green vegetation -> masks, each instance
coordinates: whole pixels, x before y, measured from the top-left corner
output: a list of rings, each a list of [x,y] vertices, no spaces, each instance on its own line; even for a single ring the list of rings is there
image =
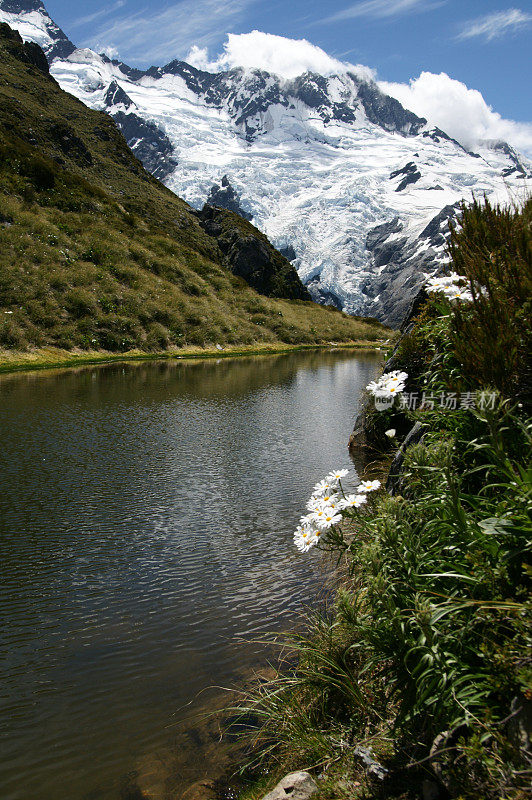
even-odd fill
[[[452,305],[437,295],[425,304],[412,331],[400,341],[392,366],[409,372],[407,390],[433,394],[459,392],[470,401],[453,410],[439,407],[374,413],[369,427],[378,445],[387,440],[382,433],[392,422],[406,431],[420,421],[426,430],[422,441],[407,450],[396,495],[381,494],[348,524],[327,537],[328,545],[346,574],[333,606],[311,618],[307,634],[284,638],[283,665],[273,680],[263,682],[242,702],[242,710],[257,723],[251,728],[250,763],[270,770],[272,783],[290,769],[311,769],[320,777],[318,798],[420,798],[423,784],[440,797],[473,800],[517,800],[529,795],[531,758],[527,743],[532,697],[532,625],[530,597],[532,526],[532,479],[529,383],[523,360],[531,322],[521,310],[530,306],[531,242],[530,201],[521,209],[508,210],[477,205],[463,211],[462,231],[453,235],[454,269],[489,289],[469,304]],[[382,781],[368,776],[356,747],[368,747],[388,772]],[[249,797],[259,796],[264,786],[248,792]],[[479,340],[484,350],[475,357]]]
[[[146,172],[132,154],[110,116],[89,109],[62,90],[48,74],[32,62],[32,53],[7,25],[0,25],[0,351],[25,351],[52,347],[71,351],[156,352],[185,347],[322,344],[328,342],[375,341],[386,337],[388,331],[374,320],[361,320],[307,301],[274,300],[256,293],[243,279],[232,274],[214,237],[208,235],[188,206]],[[268,241],[243,219],[246,235]],[[282,274],[275,292],[282,293]]]

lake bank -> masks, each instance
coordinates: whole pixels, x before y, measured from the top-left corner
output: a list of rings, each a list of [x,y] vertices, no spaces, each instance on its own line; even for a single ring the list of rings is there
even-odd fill
[[[471,290],[453,287],[449,296],[449,277],[430,282],[379,380],[369,386],[370,401],[359,419],[350,444],[356,451],[362,439],[377,452],[394,456],[385,490],[366,498],[355,512],[342,511],[357,534],[345,529],[339,514],[334,530],[318,540],[344,562],[348,576],[332,607],[312,621],[306,634],[285,650],[288,667],[246,699],[243,710],[253,709],[261,721],[254,731],[254,763],[270,771],[268,784],[252,787],[241,799],[258,800],[285,774],[303,769],[312,773],[318,783],[317,798],[403,800],[414,797],[524,800],[530,789],[531,696],[530,645],[532,634],[529,554],[532,548],[532,440],[530,362],[530,200],[524,210],[492,208],[487,201],[463,210],[460,229],[452,234],[453,282],[467,283]]]
[[[331,343],[319,345],[268,345],[226,346],[221,349],[214,348],[184,348],[147,353],[135,350],[122,353],[113,353],[106,351],[83,351],[75,352],[53,348],[45,348],[26,352],[6,350],[0,352],[0,374],[31,371],[136,361],[150,362],[164,360],[218,359],[226,358],[249,357],[255,355],[275,355],[307,351],[332,351],[365,350],[378,351],[387,344],[389,340],[380,340],[372,341],[361,340],[339,343]]]

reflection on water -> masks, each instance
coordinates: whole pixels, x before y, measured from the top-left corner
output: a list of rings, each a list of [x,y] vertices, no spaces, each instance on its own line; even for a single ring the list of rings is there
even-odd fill
[[[300,556],[291,545],[291,534],[311,485],[331,468],[347,463],[347,442],[363,387],[377,373],[376,355],[320,352],[220,361],[123,364],[0,378],[1,449],[0,540],[2,575],[0,590],[0,746],[0,795],[3,800],[69,800],[119,797],[122,778],[147,756],[168,745],[176,712],[207,685],[228,684],[260,656],[260,646],[250,642],[257,634],[293,623],[302,607],[314,600],[322,584],[319,555]],[[204,755],[198,742],[195,768],[201,773]]]

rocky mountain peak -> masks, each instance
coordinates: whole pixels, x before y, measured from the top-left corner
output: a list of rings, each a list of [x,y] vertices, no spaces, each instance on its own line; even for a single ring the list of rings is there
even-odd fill
[[[33,41],[42,48],[49,62],[56,58],[66,58],[76,49],[74,44],[70,41],[66,35],[49,16],[44,4],[39,0],[0,0],[0,22],[4,22],[19,30],[23,38]]]
[[[333,304],[349,313],[362,314],[397,323],[405,298],[415,291],[423,272],[433,271],[445,258],[445,228],[449,209],[465,198],[489,196],[491,201],[507,202],[508,188],[521,187],[532,168],[507,142],[479,143],[476,154],[387,94],[370,78],[356,71],[325,75],[309,71],[289,80],[260,69],[235,68],[211,73],[179,60],[141,70],[85,49],[67,58],[57,54],[61,46],[68,55],[74,47],[44,12],[29,12],[7,13],[6,7],[22,9],[25,0],[0,0],[0,18],[21,30],[23,37],[42,44],[52,65],[51,74],[65,88],[91,108],[106,110],[120,127],[128,143],[145,167],[197,210],[208,204],[250,217],[276,247],[286,253],[315,300]],[[441,231],[439,215],[444,214]]]
[[[47,12],[43,3],[39,0],[1,0],[0,4],[0,8],[8,13],[19,14],[35,11],[48,16]]]

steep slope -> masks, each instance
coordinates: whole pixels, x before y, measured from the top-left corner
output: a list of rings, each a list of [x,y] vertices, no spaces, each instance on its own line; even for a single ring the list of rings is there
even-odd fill
[[[293,268],[250,223],[229,212],[213,209],[219,228],[206,232],[192,209],[145,171],[108,115],[90,109],[62,90],[50,75],[44,53],[34,44],[24,44],[18,33],[0,23],[0,347],[24,349],[31,345],[121,351],[133,348],[160,350],[170,346],[266,342],[308,343],[377,338],[383,334],[381,325],[361,322],[340,313],[333,314],[309,301],[273,300],[258,294],[242,279],[250,249],[261,255],[260,264],[254,262],[252,279],[264,290],[279,296],[302,297],[307,296]]]
[[[397,323],[417,290],[424,271],[435,270],[445,260],[444,239],[424,236],[428,226],[438,226],[442,209],[455,207],[459,200],[485,194],[493,200],[507,200],[510,192],[519,194],[531,166],[505,142],[488,142],[476,153],[470,153],[440,129],[433,128],[384,92],[364,73],[345,72],[334,76],[306,73],[288,81],[260,70],[235,69],[211,74],[180,61],[142,71],[85,49],[52,60],[52,73],[63,87],[91,107],[108,111],[121,127],[133,151],[166,185],[198,209],[209,199],[213,187],[225,176],[238,198],[239,206],[282,252],[290,253],[298,273],[316,300],[336,305],[350,313],[364,313]],[[374,228],[400,224],[400,257],[386,261],[382,250],[378,259],[366,243],[372,241]],[[391,235],[386,252],[391,256],[395,252]],[[11,15],[17,26],[22,15]]]

